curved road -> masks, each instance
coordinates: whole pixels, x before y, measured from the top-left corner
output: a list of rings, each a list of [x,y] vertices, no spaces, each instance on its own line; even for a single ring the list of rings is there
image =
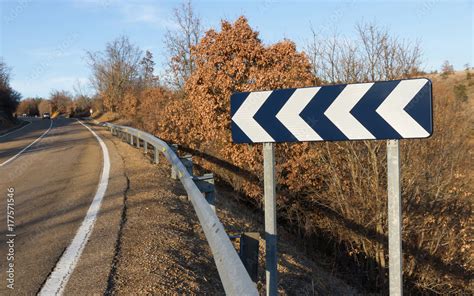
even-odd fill
[[[65,250],[70,244],[84,219],[93,199],[97,192],[103,166],[103,154],[98,141],[88,129],[73,119],[61,118],[54,120],[31,119],[32,123],[22,129],[0,138],[0,191],[2,196],[0,203],[0,294],[24,295],[38,293],[43,286]],[[79,270],[82,265],[81,261],[94,261],[96,266],[95,270],[85,269],[83,273],[89,273],[89,277],[96,272],[95,280],[101,284],[88,280],[85,284],[73,273],[71,280],[77,284],[67,287],[68,291],[78,291],[89,284],[94,286],[101,291],[106,284],[112,258],[121,209],[120,195],[123,185],[120,179],[120,168],[114,167],[110,178],[116,178],[110,184],[101,210],[108,214],[98,220],[97,232],[101,237],[92,235],[90,245],[101,250],[92,252],[86,248],[85,253],[90,255],[80,257]],[[12,277],[12,269],[14,277],[14,285],[7,286],[13,282],[6,277]],[[111,158],[117,157],[112,151]]]

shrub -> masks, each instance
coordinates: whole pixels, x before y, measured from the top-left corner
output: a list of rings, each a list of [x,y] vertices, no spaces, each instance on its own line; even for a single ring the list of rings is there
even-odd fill
[[[454,87],[454,94],[456,98],[457,99],[464,102],[465,101],[467,101],[468,97],[466,91],[466,86],[463,84],[456,84]]]

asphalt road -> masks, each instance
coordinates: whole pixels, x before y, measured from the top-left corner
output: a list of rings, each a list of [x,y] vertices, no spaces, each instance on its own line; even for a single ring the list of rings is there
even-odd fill
[[[54,120],[31,119],[31,124],[13,133],[0,137],[0,191],[2,196],[0,203],[0,295],[27,295],[39,293],[64,252],[74,239],[98,190],[99,181],[103,170],[104,158],[102,150],[97,139],[89,130],[74,119],[59,118]],[[68,277],[73,284],[64,285],[66,291],[96,293],[100,293],[105,289],[113,255],[115,242],[120,219],[122,201],[121,197],[125,186],[120,167],[113,165],[110,171],[110,175],[100,214],[97,218],[96,228],[90,237],[81,257]],[[110,153],[110,163],[120,163],[111,144],[104,139]],[[102,131],[96,130],[99,135],[106,135]]]

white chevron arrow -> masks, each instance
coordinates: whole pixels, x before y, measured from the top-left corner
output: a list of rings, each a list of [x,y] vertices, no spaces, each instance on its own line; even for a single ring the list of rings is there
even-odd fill
[[[308,141],[323,140],[299,115],[315,95],[319,91],[320,87],[312,87],[310,88],[306,88],[296,89],[295,91],[285,104],[277,114],[276,117],[299,141]]]
[[[371,88],[374,83],[364,83],[360,84],[347,85],[334,101],[324,113],[328,118],[347,138],[352,140],[359,139],[376,139],[350,112],[353,108],[370,88]]]
[[[377,113],[389,124],[404,138],[428,137],[429,133],[404,110],[403,110],[428,81],[427,79],[414,79],[410,80],[402,80],[376,110]]]
[[[273,91],[263,91],[261,92],[254,92],[250,93],[240,107],[235,113],[232,119],[239,127],[250,139],[253,142],[274,142],[274,139],[255,121],[254,116],[270,95]]]

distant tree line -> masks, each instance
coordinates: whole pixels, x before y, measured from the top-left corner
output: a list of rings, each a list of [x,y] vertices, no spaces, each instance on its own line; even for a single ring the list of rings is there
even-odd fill
[[[46,112],[53,114],[55,113],[62,114],[69,116],[90,116],[90,109],[93,108],[93,99],[86,95],[80,94],[72,95],[70,92],[62,90],[52,90],[48,99],[38,97],[34,98],[26,98],[21,100],[16,110],[16,115],[39,116]]]

